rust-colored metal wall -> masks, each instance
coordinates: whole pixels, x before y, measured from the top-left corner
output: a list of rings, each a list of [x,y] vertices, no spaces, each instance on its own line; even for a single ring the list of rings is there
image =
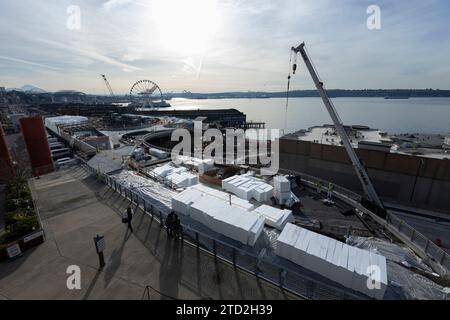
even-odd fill
[[[0,124],[0,182],[6,182],[10,180],[10,179],[14,177],[14,169],[11,158],[2,126]]]
[[[358,155],[368,169],[371,178],[379,195],[388,202],[395,202],[420,208],[448,213],[450,208],[450,159],[438,159],[391,153],[377,150],[355,149]],[[320,144],[286,138],[280,138],[280,168],[301,172],[322,178],[357,192],[362,192],[361,185],[354,172],[347,154],[342,146],[320,145]]]
[[[34,176],[38,176],[50,172],[54,170],[50,148],[48,143],[47,134],[42,117],[29,117],[25,118],[21,118],[20,123],[23,136],[26,144],[33,173]]]

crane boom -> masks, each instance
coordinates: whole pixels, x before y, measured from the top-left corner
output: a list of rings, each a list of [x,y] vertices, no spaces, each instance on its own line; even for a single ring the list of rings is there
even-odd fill
[[[101,76],[103,79],[111,96],[112,97],[114,97],[115,96],[113,92],[112,88],[109,83],[105,75],[103,73]]]
[[[317,73],[305,49],[305,43],[303,42],[298,46],[291,49],[295,54],[300,53],[301,56],[309,72],[326,108],[331,117],[337,131],[359,179],[361,183],[365,194],[371,202],[381,209],[384,209],[383,204],[377,194],[365,168],[351,145],[343,124],[332,102],[328,96],[326,91],[323,86],[323,82],[321,82]],[[295,72],[296,65],[294,65],[294,74]]]

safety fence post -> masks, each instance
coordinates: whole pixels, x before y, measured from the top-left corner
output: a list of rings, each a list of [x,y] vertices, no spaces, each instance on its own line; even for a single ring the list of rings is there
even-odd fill
[[[199,249],[199,236],[198,232],[195,232],[195,236],[196,240],[197,250]]]
[[[233,246],[232,251],[232,256],[233,266],[236,267],[236,250]]]

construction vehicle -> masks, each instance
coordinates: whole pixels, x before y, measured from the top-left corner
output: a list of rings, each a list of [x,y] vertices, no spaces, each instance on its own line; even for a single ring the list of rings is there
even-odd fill
[[[316,71],[312,62],[307,53],[304,42],[299,45],[291,48],[291,54],[294,53],[294,62],[292,65],[292,73],[295,74],[297,68],[296,59],[299,52],[311,76],[314,83],[325,106],[332,119],[336,130],[339,135],[363,188],[364,196],[361,204],[378,215],[384,218],[386,217],[386,211],[382,202],[378,196],[367,172],[365,167],[357,155],[351,144],[342,122],[331,100],[328,96],[323,83],[320,79]],[[289,87],[290,75],[289,73],[288,80],[288,89]]]

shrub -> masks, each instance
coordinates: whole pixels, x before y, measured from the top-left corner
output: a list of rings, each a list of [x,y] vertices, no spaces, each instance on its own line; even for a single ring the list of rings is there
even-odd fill
[[[37,228],[38,228],[38,221],[36,216],[34,215],[28,215],[18,214],[14,217],[16,221],[8,227],[9,231],[9,232],[17,234],[18,237],[25,235],[31,232]]]
[[[5,202],[5,208],[6,212],[11,212],[16,210],[20,207],[15,199],[7,199]]]
[[[5,214],[4,219],[5,224],[6,228],[7,226],[12,224],[16,222],[15,215],[17,213],[13,212],[9,212]]]
[[[9,185],[7,189],[7,197],[5,203],[6,214],[5,215],[5,220],[6,232],[0,239],[0,243],[8,243],[24,236],[39,228],[39,223],[35,212],[30,190],[26,179],[20,179]]]
[[[39,228],[39,223],[37,217],[34,215],[14,214],[12,218],[8,218],[14,222],[10,224],[6,227],[6,232],[0,239],[0,243],[7,243],[13,241],[26,235]]]

